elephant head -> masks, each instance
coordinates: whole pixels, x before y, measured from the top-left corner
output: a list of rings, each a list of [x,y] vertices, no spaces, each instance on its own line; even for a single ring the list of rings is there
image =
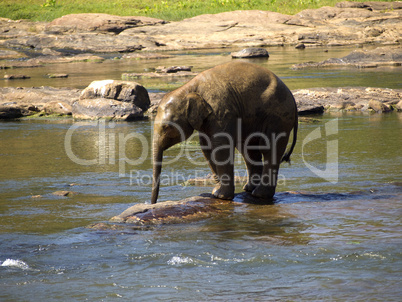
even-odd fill
[[[185,140],[190,137],[194,130],[200,130],[205,119],[212,113],[212,109],[208,103],[198,94],[193,92],[188,93],[178,89],[164,96],[158,108],[156,117],[154,123],[153,150],[153,180],[151,202],[153,204],[157,202],[159,192],[160,176],[162,168],[163,152],[172,146]]]

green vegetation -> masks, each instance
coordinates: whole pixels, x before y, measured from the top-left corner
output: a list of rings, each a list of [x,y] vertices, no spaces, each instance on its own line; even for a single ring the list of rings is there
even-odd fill
[[[241,10],[266,10],[278,12],[286,14],[294,14],[304,9],[311,8],[318,8],[324,6],[334,6],[339,0],[235,0],[144,0],[36,0],[0,0],[0,17],[15,19],[29,19],[35,21],[49,21],[67,14],[80,13],[104,13],[125,16],[146,16],[160,18],[166,20],[180,20],[202,14],[212,14],[226,11]]]

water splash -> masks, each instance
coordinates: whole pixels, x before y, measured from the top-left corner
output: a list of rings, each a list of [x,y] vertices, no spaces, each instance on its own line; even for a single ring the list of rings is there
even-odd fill
[[[187,257],[173,256],[167,263],[170,265],[175,265],[186,264],[190,264],[194,262],[192,258]]]
[[[27,270],[30,269],[29,265],[27,264],[23,261],[21,260],[7,259],[0,265],[3,267],[12,267],[19,268],[23,270]]]

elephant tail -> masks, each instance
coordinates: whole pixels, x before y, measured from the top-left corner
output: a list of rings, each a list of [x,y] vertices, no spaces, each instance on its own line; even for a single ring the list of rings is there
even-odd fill
[[[298,112],[296,107],[295,114],[295,120],[293,128],[293,139],[292,144],[290,148],[284,155],[281,160],[281,162],[289,162],[290,164],[290,157],[293,151],[296,144],[297,139],[298,123]]]

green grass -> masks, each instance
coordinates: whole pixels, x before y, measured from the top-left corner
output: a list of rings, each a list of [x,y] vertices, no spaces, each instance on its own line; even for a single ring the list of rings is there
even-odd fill
[[[180,20],[202,14],[212,14],[226,11],[241,10],[249,10],[253,9],[274,11],[286,14],[294,14],[304,9],[311,8],[318,8],[324,6],[333,6],[340,1],[334,0],[296,0],[292,1],[284,0],[164,0],[166,1],[158,0],[0,0],[0,17],[8,18],[16,20],[21,19],[29,19],[35,21],[49,21],[67,14],[78,13],[105,13],[124,16],[147,16],[159,18],[166,20]]]

